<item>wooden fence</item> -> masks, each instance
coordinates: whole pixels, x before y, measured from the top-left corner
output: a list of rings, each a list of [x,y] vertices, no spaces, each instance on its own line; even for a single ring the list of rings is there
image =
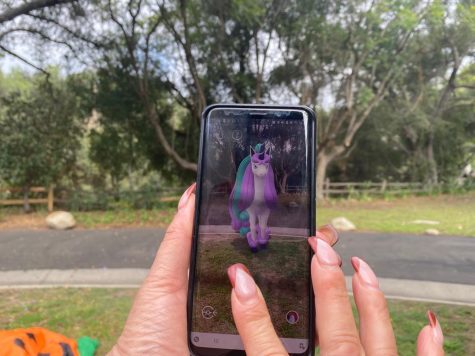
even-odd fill
[[[0,199],[0,206],[10,206],[30,204],[30,205],[37,204],[42,205],[47,205],[49,212],[53,211],[54,205],[54,189],[52,185],[48,187],[33,187],[29,189],[29,193],[25,198],[21,199],[16,198],[10,199]],[[0,193],[19,193],[23,192],[23,188],[0,188]],[[28,196],[32,193],[42,193],[46,194],[46,198],[31,198]]]
[[[332,182],[328,179],[324,183],[323,195],[326,199],[332,196],[349,196],[353,194],[362,195],[373,195],[392,194],[396,195],[401,194],[407,194],[426,193],[431,191],[436,187],[417,182],[389,182],[385,181],[379,182]]]

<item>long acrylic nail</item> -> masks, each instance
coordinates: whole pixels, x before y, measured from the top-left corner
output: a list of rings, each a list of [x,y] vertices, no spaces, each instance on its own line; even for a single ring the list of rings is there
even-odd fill
[[[328,224],[319,228],[317,233],[319,233],[323,234],[331,239],[331,245],[334,245],[338,240],[338,233],[334,227],[330,224]]]
[[[251,276],[251,274],[250,272],[244,264],[240,263],[236,263],[236,264],[231,265],[227,270],[228,277],[230,281],[233,288],[234,288],[235,284],[236,275],[236,271],[237,269],[241,269],[245,272]]]
[[[430,310],[427,312],[427,316],[429,321],[430,328],[431,326],[433,340],[440,345],[444,345],[443,344],[444,339],[442,330],[440,325],[437,319],[435,314],[431,311]]]
[[[370,266],[363,260],[357,257],[352,257],[351,260],[352,265],[355,271],[359,276],[362,282],[371,287],[380,289],[379,288],[379,282],[376,276]]]
[[[188,187],[181,197],[178,204],[178,210],[182,209],[185,205],[186,207],[187,201],[188,201],[190,196],[195,192],[196,187],[196,183],[194,183],[189,187]]]
[[[252,277],[248,274],[241,268],[236,268],[236,275],[234,288],[235,294],[238,300],[243,304],[253,304],[257,301],[258,295],[257,291],[257,287]]]
[[[308,243],[311,247],[315,254],[317,250],[317,237],[312,236],[307,239]]]
[[[318,260],[322,265],[334,267],[334,266],[338,266],[341,264],[341,260],[339,256],[328,243],[320,239],[316,239],[317,249],[316,253]]]

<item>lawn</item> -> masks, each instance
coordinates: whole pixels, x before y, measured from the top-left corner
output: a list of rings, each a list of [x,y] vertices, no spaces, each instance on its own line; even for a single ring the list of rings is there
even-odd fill
[[[262,249],[255,253],[251,252],[246,240],[238,235],[222,234],[202,234],[198,247],[200,251],[196,269],[199,282],[197,286],[194,301],[194,310],[193,327],[195,331],[221,333],[236,333],[228,297],[230,284],[226,271],[230,263],[242,263],[248,267],[259,285],[264,296],[269,299],[277,299],[281,302],[270,307],[270,314],[278,335],[282,337],[304,337],[308,329],[308,320],[304,318],[294,325],[289,324],[286,319],[287,312],[292,310],[301,315],[308,315],[308,298],[302,297],[308,294],[308,286],[305,282],[308,271],[309,259],[294,256],[309,256],[309,247],[304,237],[278,236],[272,236],[266,249]],[[207,320],[202,317],[202,309],[207,306],[212,306],[219,312],[215,318]]]
[[[395,232],[421,234],[428,228],[436,228],[443,234],[466,236],[475,236],[475,192],[465,194],[410,197],[383,199],[349,200],[333,200],[319,203],[317,209],[317,220],[320,225],[330,222],[333,217],[344,216],[351,220],[360,231],[388,232]],[[169,202],[158,209],[145,210],[119,209],[108,211],[74,212],[79,228],[141,227],[150,226],[165,227],[171,220],[175,211],[176,202]],[[39,210],[35,213],[24,215],[17,209],[0,209],[0,229],[21,228],[45,228],[44,222],[47,212]],[[441,224],[435,225],[422,225],[411,223],[415,220],[435,220]]]
[[[0,290],[0,329],[7,329],[34,326],[43,326],[72,338],[77,338],[83,335],[97,338],[102,342],[97,355],[103,355],[108,351],[120,334],[136,291],[131,289],[87,289],[59,288],[56,289],[6,290]],[[443,328],[445,337],[445,349],[447,355],[475,355],[475,308],[471,307],[446,305],[393,300],[388,302],[395,330],[400,355],[415,355],[415,343],[419,330],[428,323],[425,314],[427,309],[433,310],[438,316]]]
[[[381,199],[364,201],[360,200],[332,200],[319,205],[317,209],[317,220],[320,225],[330,222],[333,217],[344,216],[353,222],[359,231],[394,232],[421,234],[428,228],[436,228],[442,234],[468,236],[475,237],[475,191],[462,195],[443,195],[397,198],[385,200]],[[411,223],[416,220],[431,220],[441,222],[437,225],[424,225]]]

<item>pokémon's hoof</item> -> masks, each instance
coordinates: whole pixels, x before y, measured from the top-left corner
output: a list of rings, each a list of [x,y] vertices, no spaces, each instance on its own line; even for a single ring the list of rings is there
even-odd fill
[[[258,246],[257,242],[252,238],[252,233],[250,232],[249,231],[246,235],[247,241],[250,248],[252,252],[257,252],[258,250],[257,246]]]

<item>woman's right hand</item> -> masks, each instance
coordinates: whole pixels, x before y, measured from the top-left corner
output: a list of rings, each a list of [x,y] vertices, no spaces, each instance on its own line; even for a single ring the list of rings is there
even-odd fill
[[[321,355],[397,355],[397,347],[385,298],[374,273],[366,262],[356,257],[351,259],[355,272],[352,280],[354,297],[359,316],[359,332],[354,319],[339,255],[333,249],[329,244],[316,236],[308,240],[315,253],[311,265],[312,279],[315,296],[317,341]],[[245,266],[239,264],[229,267],[228,274],[233,286],[231,300],[234,319],[245,348],[247,355],[287,355],[286,351],[275,332],[262,294]],[[419,334],[417,342],[417,356],[444,356],[442,330],[434,314],[428,311],[429,322]]]

